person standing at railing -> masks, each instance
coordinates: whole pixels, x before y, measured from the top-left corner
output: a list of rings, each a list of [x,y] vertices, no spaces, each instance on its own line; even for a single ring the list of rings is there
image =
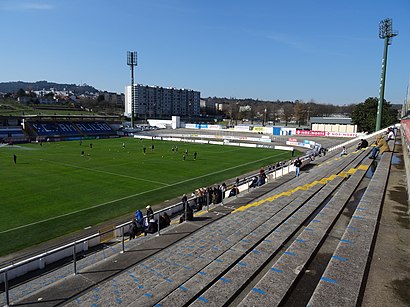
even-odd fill
[[[133,218],[132,222],[129,228],[129,230],[130,240],[134,239],[136,236],[138,230],[137,223],[135,218]]]
[[[252,181],[250,185],[249,184],[249,188],[255,188],[257,186],[258,178],[257,176],[254,176]]]
[[[262,167],[259,172],[258,180],[257,185],[260,186],[264,184],[265,184],[267,176],[266,177],[265,171]]]
[[[139,208],[136,212],[136,216],[135,216],[137,224],[137,226],[139,229],[143,229],[144,226],[143,215],[142,211]]]
[[[187,200],[187,195],[185,194],[184,193],[182,199],[181,197],[181,201],[183,205],[184,207],[186,202],[187,204],[188,198]]]
[[[221,189],[222,199],[226,198],[225,197],[225,192],[227,188],[226,185],[225,181],[224,183],[221,184],[220,189]]]
[[[154,218],[154,214],[153,210],[150,205],[147,205],[146,208],[147,209],[146,214],[146,218],[148,222],[152,219]]]
[[[296,176],[297,178],[300,174],[300,167],[302,166],[302,162],[299,158],[299,157],[295,160],[294,164],[295,168]]]

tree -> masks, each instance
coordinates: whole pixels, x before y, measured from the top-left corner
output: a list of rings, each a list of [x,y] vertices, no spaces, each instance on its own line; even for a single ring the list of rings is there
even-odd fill
[[[17,91],[16,96],[18,97],[22,97],[26,96],[26,94],[24,90],[24,89],[21,88]]]
[[[294,106],[294,115],[299,127],[300,127],[302,123],[304,125],[306,122],[307,112],[307,108],[305,104],[301,102],[297,101]]]
[[[287,126],[288,122],[292,120],[293,114],[293,110],[294,108],[292,104],[288,103],[283,105],[283,110],[282,117],[285,122],[285,126]]]
[[[97,103],[100,103],[105,100],[104,95],[100,94],[101,95],[98,95],[97,99]]]
[[[373,97],[369,97],[362,103],[357,104],[354,109],[352,113],[352,119],[353,123],[357,125],[359,131],[371,132],[375,131],[377,112],[378,102],[378,98]],[[387,127],[397,122],[398,118],[397,110],[394,110],[389,102],[383,101],[382,112],[382,118],[381,127]]]

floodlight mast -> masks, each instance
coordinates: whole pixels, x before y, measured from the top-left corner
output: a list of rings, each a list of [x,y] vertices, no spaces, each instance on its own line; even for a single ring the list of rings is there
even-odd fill
[[[127,54],[127,65],[130,66],[131,72],[131,127],[134,128],[134,108],[135,102],[134,77],[134,67],[137,66],[137,52],[135,51],[128,51]]]
[[[381,130],[382,109],[384,98],[385,82],[387,62],[388,45],[391,45],[393,37],[398,35],[398,32],[393,31],[392,26],[392,19],[385,19],[379,22],[379,38],[384,39],[384,50],[382,62],[382,69],[380,85],[379,96],[376,124],[376,131]]]

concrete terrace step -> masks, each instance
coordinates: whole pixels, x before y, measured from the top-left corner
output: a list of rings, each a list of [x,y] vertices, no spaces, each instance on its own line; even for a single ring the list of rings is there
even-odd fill
[[[310,306],[356,306],[360,299],[360,292],[362,288],[365,277],[365,271],[370,260],[379,218],[391,162],[392,155],[391,151],[383,154],[372,179],[351,220],[336,250],[312,296],[308,304]]]
[[[239,292],[247,281],[251,279],[266,262],[269,261],[287,240],[292,237],[293,233],[302,226],[304,222],[317,208],[324,199],[335,189],[341,184],[343,179],[340,177],[321,190],[309,201],[305,203],[301,209],[296,211],[281,225],[277,229],[272,235],[267,237],[263,242],[254,248],[254,250],[243,258],[240,262],[217,281],[204,293],[199,296],[196,301],[193,302],[193,306],[207,305],[220,306],[228,303],[233,298],[235,294]],[[163,300],[164,306],[168,305],[166,300]],[[265,303],[270,306],[269,299]],[[307,231],[312,231],[306,227]],[[312,221],[317,223],[317,220]]]
[[[175,284],[176,280],[181,281],[180,279],[176,279],[175,276],[165,275],[161,273],[160,277],[163,278],[163,282],[158,285],[156,291],[146,292],[138,298],[134,296],[134,298],[138,303],[139,306],[147,306],[152,305],[154,301],[158,300],[162,295],[166,295],[170,288],[187,289],[184,285],[178,287],[178,283]],[[251,249],[253,244],[257,243],[258,238],[246,238],[246,240],[242,240],[236,245],[228,251],[215,261],[211,262],[210,266],[214,266],[215,263],[220,267],[225,267],[227,264],[227,260],[230,260],[230,264],[233,256],[238,257],[242,256],[245,252]],[[135,293],[131,293],[124,302],[124,297],[120,298],[115,298],[121,300],[121,303],[129,302],[133,300],[129,297],[135,295]],[[203,269],[199,271],[200,267],[197,268],[198,274],[202,276],[206,274]],[[187,279],[186,272],[181,276],[178,277]],[[252,232],[250,236],[254,236],[256,232]],[[78,303],[84,303],[84,301],[79,300]],[[201,265],[203,266],[204,262],[201,259]],[[301,192],[301,194],[307,194],[307,192]],[[111,300],[110,304],[116,303]],[[143,291],[148,291],[145,287]],[[310,194],[315,192],[309,191]],[[282,216],[279,221],[283,220]],[[103,301],[104,304],[109,302]],[[267,211],[263,213],[266,215]],[[303,203],[303,200],[299,205]]]
[[[19,302],[31,302],[36,301],[39,297],[43,298],[43,304],[50,297],[50,305],[53,305],[53,299],[57,302],[65,299],[98,283],[98,289],[102,290],[100,282],[118,272],[123,271],[131,277],[133,282],[137,277],[131,270],[131,266],[156,253],[167,246],[172,246],[174,242],[180,240],[184,237],[193,232],[198,232],[198,229],[211,222],[215,217],[215,213],[211,213],[202,217],[211,219],[186,223],[179,225],[165,236],[157,237],[150,239],[144,239],[144,243],[135,247],[126,245],[129,251],[124,254],[112,256],[105,260],[94,263],[91,259],[88,264],[83,266],[81,272],[76,276],[65,277],[70,274],[61,274],[61,279],[54,288],[60,288],[62,283],[77,283],[76,288],[65,292],[61,295],[62,299],[58,300],[59,295],[51,295],[46,293],[53,290],[53,285],[49,285],[49,289],[39,288],[33,290],[32,295]],[[235,208],[245,205],[257,195],[266,194],[276,195],[279,192],[286,192],[290,188],[295,189],[302,184],[307,184],[313,180],[318,180],[333,173],[341,171],[350,161],[355,159],[356,154],[352,154],[342,158],[336,157],[330,162],[325,165],[318,166],[318,171],[310,170],[306,172],[302,172],[302,176],[294,179],[292,174],[286,175],[272,183],[253,189],[247,194],[241,194],[237,197],[226,200],[226,206],[217,208],[218,218],[230,212]],[[232,247],[226,247],[225,253],[236,253]],[[153,273],[157,279],[159,271],[154,267],[149,268],[155,270]],[[120,247],[116,246],[111,248],[113,252],[118,251]],[[292,197],[288,196],[290,201],[300,194],[294,194]],[[126,257],[132,255],[134,259],[131,261]],[[247,229],[248,233],[254,233],[255,230]],[[94,260],[97,261],[101,257],[96,255]],[[264,226],[259,225],[255,227],[263,229]],[[158,261],[151,260],[153,264]],[[157,259],[165,259],[167,258],[161,257]],[[319,158],[317,162],[324,158]],[[221,263],[213,261],[211,263]],[[273,201],[276,205],[277,200]]]
[[[277,260],[271,268],[239,305],[240,306],[247,306],[267,304],[270,306],[276,306],[280,305],[300,274],[303,274],[307,263],[318,249],[332,226],[335,220],[340,214],[344,207],[364,176],[366,171],[369,166],[369,161],[364,161],[367,165],[355,173],[346,181],[332,198],[306,227],[293,242],[283,253],[281,257]]]

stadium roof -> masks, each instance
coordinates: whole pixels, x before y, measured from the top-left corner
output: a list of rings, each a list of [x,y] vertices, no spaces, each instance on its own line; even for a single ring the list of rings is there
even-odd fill
[[[333,117],[310,117],[310,123],[313,124],[352,124],[352,120],[351,118]]]

